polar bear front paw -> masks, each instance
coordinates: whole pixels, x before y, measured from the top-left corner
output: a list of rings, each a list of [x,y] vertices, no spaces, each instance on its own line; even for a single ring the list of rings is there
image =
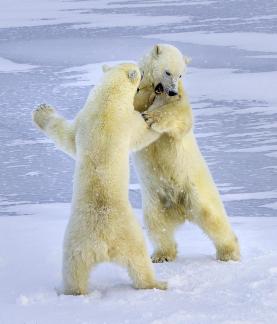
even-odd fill
[[[149,128],[150,128],[159,133],[161,133],[165,132],[165,129],[161,122],[161,113],[157,111],[146,111],[141,114]]]
[[[146,123],[147,123],[148,127],[151,127],[154,122],[153,118],[151,114],[149,112],[145,111],[146,112],[141,113],[142,116]]]
[[[39,128],[44,129],[48,123],[50,119],[55,113],[55,109],[52,107],[46,104],[40,104],[32,113],[32,117],[34,122]]]

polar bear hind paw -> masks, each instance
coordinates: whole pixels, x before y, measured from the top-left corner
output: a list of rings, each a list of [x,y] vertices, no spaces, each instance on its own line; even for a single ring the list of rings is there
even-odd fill
[[[33,120],[36,125],[42,129],[44,129],[48,122],[50,118],[54,113],[55,115],[55,109],[49,105],[45,104],[40,104],[33,112],[32,114]]]
[[[224,261],[228,261],[232,260],[235,261],[239,261],[240,259],[240,255],[239,246],[237,245],[235,246],[228,246],[217,248],[217,254],[216,256],[217,260]]]
[[[168,286],[167,282],[161,281],[156,281],[153,287],[154,289],[167,290]]]
[[[136,286],[137,289],[154,289],[165,290],[169,287],[168,286],[167,282],[161,281],[155,281],[152,283],[150,283]]]
[[[172,253],[166,253],[158,251],[151,256],[151,258],[153,263],[158,263],[171,262],[175,260],[176,258],[176,252]]]

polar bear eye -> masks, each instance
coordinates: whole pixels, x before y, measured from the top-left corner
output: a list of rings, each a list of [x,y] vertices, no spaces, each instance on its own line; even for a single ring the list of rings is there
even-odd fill
[[[166,73],[165,71],[166,75],[170,76],[172,74],[170,72],[166,71]]]
[[[183,75],[179,75],[179,78],[183,77],[181,76]]]

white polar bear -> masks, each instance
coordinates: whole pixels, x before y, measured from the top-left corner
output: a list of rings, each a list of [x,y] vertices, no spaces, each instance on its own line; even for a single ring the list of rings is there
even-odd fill
[[[142,114],[151,127],[156,131],[167,130],[156,142],[134,154],[135,163],[141,183],[144,215],[149,232],[156,248],[152,258],[153,262],[170,261],[176,259],[177,251],[174,235],[176,228],[187,220],[191,221],[199,225],[202,229],[213,241],[217,250],[217,258],[224,261],[231,260],[237,260],[241,257],[238,241],[231,228],[217,189],[211,175],[199,149],[192,128],[192,114],[188,99],[184,91],[182,82],[178,80],[184,71],[187,61],[175,47],[168,45],[158,45],[141,61],[140,68],[145,76],[140,85],[140,90],[135,98],[135,108],[141,111],[148,110]],[[155,90],[156,96],[152,95]]]
[[[184,90],[181,77],[189,60],[181,54],[179,50],[173,46],[166,44],[155,45],[148,54],[144,56],[139,65],[143,76],[139,89],[134,99],[135,110],[143,112],[145,119],[156,132],[167,131],[157,141],[143,150],[135,154],[134,159],[141,183],[144,215],[149,232],[156,248],[152,258],[153,262],[170,261],[176,259],[177,251],[174,235],[176,228],[186,220],[192,221],[200,226],[207,235],[211,238],[217,249],[217,258],[221,260],[238,260],[240,256],[240,251],[237,239],[232,230],[218,192],[207,166],[201,154],[192,130],[193,120],[189,102]],[[65,151],[73,156],[75,155],[75,144],[72,136],[67,136],[75,132],[67,121],[59,117],[53,117],[51,122],[58,125],[55,130],[46,131],[46,135]]]
[[[128,199],[128,187],[129,175],[128,154],[130,149],[134,150],[140,149],[157,139],[160,135],[148,128],[144,120],[138,112],[134,111],[133,100],[141,77],[138,67],[133,64],[123,64],[109,70],[105,74],[103,83],[95,89],[88,99],[84,107],[78,114],[73,123],[64,134],[68,139],[68,143],[74,140],[76,147],[76,164],[74,176],[73,192],[71,216],[67,228],[64,241],[63,276],[65,294],[86,294],[90,270],[101,262],[115,262],[127,267],[136,288],[153,288],[166,289],[166,283],[156,281],[151,261],[146,248],[142,231],[134,215]],[[33,120],[44,131],[60,135],[59,123],[61,119],[50,106],[42,105],[33,113]]]

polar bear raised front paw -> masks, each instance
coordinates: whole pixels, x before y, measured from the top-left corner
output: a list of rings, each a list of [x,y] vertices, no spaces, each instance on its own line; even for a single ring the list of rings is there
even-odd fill
[[[51,116],[54,114],[55,114],[55,109],[52,107],[46,104],[41,104],[33,111],[32,115],[34,123],[40,128],[43,129],[45,128],[49,121]]]
[[[150,128],[159,133],[162,133],[166,131],[165,127],[162,125],[161,118],[161,113],[157,111],[146,111],[141,114],[148,126]]]

